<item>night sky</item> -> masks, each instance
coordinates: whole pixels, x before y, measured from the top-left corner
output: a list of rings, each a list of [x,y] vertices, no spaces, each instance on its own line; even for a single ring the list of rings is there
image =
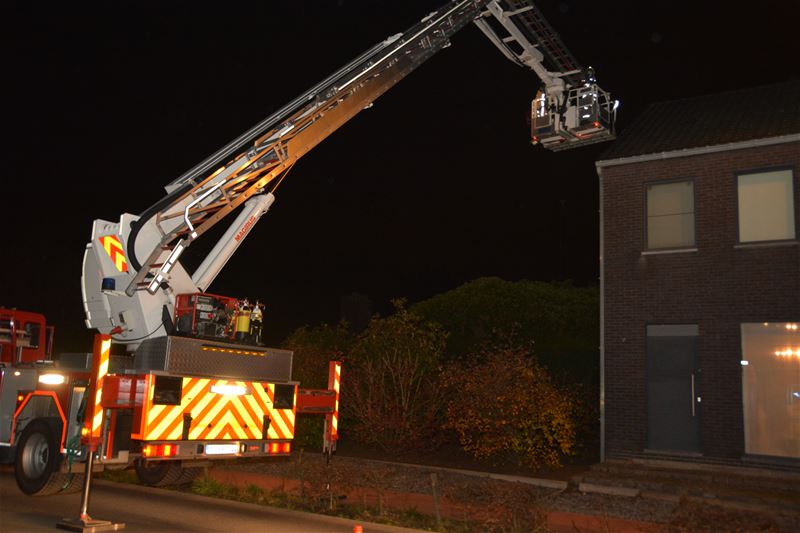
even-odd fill
[[[91,6],[73,2],[53,8],[37,2],[11,2],[4,18],[12,39],[5,49],[3,218],[0,305],[44,312],[56,327],[56,351],[84,351],[91,346],[83,322],[80,285],[82,255],[95,218],[117,221],[121,212],[139,213],[164,195],[163,186],[237,135],[379,41],[412,25],[444,0],[217,2],[213,8],[194,2],[113,2]],[[375,312],[388,312],[390,298],[401,296],[415,302],[482,276],[550,281],[570,279],[580,286],[598,283],[598,190],[594,163],[607,143],[555,154],[530,145],[526,115],[539,83],[534,74],[508,62],[472,24],[453,37],[451,44],[298,162],[277,192],[275,203],[211,287],[209,292],[265,300],[267,341],[277,343],[296,326],[338,320],[341,296],[355,292],[369,296]],[[650,103],[797,78],[799,1],[765,0],[742,8],[716,2],[601,2],[544,0],[537,3],[581,64],[595,67],[601,86],[621,100],[619,132]],[[184,261],[191,269],[224,228],[224,221],[191,248]]]

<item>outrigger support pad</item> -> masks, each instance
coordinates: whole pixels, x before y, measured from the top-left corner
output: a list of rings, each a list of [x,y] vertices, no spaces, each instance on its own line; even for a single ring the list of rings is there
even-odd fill
[[[100,435],[103,424],[98,424],[96,428],[91,426],[83,428],[94,430],[81,437],[81,442],[86,448],[86,469],[83,478],[83,493],[81,497],[81,511],[77,518],[65,518],[55,524],[57,528],[84,533],[99,533],[103,531],[118,531],[125,528],[125,524],[121,522],[112,522],[108,520],[96,520],[89,515],[89,494],[92,488],[92,470],[94,463],[94,455],[100,446]],[[95,335],[94,352],[92,359],[92,371],[94,384],[87,393],[91,399],[95,397],[98,384],[102,378],[100,366],[100,359],[103,355],[108,356],[108,348],[111,343],[111,337],[107,335]],[[94,421],[94,413],[88,409],[86,415],[90,421]]]
[[[72,531],[76,531],[82,533],[98,533],[108,531],[115,531],[124,529],[125,523],[117,523],[105,520],[92,519],[88,513],[88,508],[91,485],[93,462],[94,455],[98,447],[97,441],[90,437],[86,442],[88,449],[80,513],[77,518],[64,518],[56,524],[56,528]]]

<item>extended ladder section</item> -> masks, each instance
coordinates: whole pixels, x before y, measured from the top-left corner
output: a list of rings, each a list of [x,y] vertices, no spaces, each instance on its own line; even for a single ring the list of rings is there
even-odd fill
[[[503,0],[490,2],[476,24],[507,58],[516,63],[531,68],[542,81],[542,87],[532,102],[531,111],[531,142],[554,151],[562,150],[614,139],[614,126],[618,102],[612,100],[609,94],[598,86],[592,68],[583,69],[536,6],[528,0]]]
[[[450,44],[450,37],[470,22],[474,22],[510,60],[534,70],[544,85],[532,106],[532,142],[553,149],[561,149],[613,138],[614,113],[609,96],[597,86],[591,73],[581,68],[532,2],[528,0],[455,0],[427,16],[403,34],[397,34],[376,45],[229,143],[167,186],[167,196],[147,210],[133,224],[126,244],[128,259],[136,273],[125,290],[128,296],[145,287],[152,295],[163,286],[182,252],[195,239],[251,197],[274,191],[297,160],[437,52]],[[147,235],[140,246],[136,246],[140,232]]]

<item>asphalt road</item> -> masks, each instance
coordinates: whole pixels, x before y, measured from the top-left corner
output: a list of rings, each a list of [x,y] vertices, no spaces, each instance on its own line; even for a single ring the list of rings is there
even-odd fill
[[[230,501],[160,489],[94,480],[89,509],[91,518],[125,523],[124,531],[132,533],[186,532],[265,533],[352,533],[356,524],[362,525],[364,533],[411,533],[419,530],[401,528]],[[29,497],[20,492],[11,473],[4,469],[0,473],[0,533],[56,532],[55,524],[63,518],[77,517],[80,506],[80,494],[39,497]]]

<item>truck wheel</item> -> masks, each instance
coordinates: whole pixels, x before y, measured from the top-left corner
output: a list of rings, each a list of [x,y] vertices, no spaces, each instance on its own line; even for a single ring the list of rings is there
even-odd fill
[[[201,467],[190,467],[186,468],[183,468],[180,476],[175,483],[177,485],[186,485],[191,484],[194,480],[203,470]]]
[[[153,486],[159,486],[182,485],[191,483],[203,469],[198,467],[183,468],[179,461],[167,461],[149,462],[137,460],[134,465],[137,476],[140,482],[146,485]]]
[[[15,460],[15,475],[18,486],[25,494],[37,496],[55,494],[61,492],[75,492],[81,489],[84,478],[83,474],[58,473],[60,461],[59,439],[60,435],[60,421],[55,418],[33,420],[27,425],[19,438]]]

